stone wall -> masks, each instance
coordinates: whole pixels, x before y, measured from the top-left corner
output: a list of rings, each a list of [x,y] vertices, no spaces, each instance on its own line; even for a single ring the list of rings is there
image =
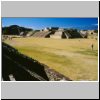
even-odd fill
[[[67,77],[66,77],[53,69],[49,69],[51,68],[47,66],[48,65],[43,64],[38,61],[27,56],[22,54],[17,50],[14,48],[5,43],[2,43],[2,77],[3,81],[13,81],[11,80],[16,81],[14,80],[19,81],[59,81],[64,79],[66,81],[71,81],[71,79],[70,79]]]

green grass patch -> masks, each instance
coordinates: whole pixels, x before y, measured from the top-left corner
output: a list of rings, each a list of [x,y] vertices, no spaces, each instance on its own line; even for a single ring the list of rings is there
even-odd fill
[[[77,51],[77,53],[84,54],[85,55],[98,56],[98,50],[85,50],[83,51]]]

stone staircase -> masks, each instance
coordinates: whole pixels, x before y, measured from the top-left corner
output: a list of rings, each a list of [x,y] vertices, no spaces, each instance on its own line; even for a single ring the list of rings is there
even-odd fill
[[[35,33],[34,32],[33,37],[46,37],[50,35],[51,31],[40,31]]]

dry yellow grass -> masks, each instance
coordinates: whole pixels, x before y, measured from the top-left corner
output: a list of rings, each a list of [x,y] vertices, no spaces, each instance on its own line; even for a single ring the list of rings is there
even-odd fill
[[[6,40],[5,42],[11,45],[19,50],[19,52],[20,52],[33,58],[39,61],[40,62],[45,64],[59,72],[72,79],[73,80],[78,81],[82,80],[91,81],[89,80],[96,81],[98,78],[98,41],[94,39],[59,39],[41,38],[35,38],[31,37],[29,38],[15,38],[11,40]],[[93,43],[94,45],[94,49],[92,52],[91,48],[91,44]]]

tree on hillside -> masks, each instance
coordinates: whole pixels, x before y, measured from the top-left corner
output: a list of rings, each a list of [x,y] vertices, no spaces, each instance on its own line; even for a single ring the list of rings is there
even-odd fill
[[[2,34],[7,35],[20,35],[21,32],[24,32],[26,35],[26,32],[32,31],[32,29],[18,26],[19,25],[12,25],[8,27],[3,27],[2,30]]]
[[[98,30],[94,30],[94,32],[98,34]]]

